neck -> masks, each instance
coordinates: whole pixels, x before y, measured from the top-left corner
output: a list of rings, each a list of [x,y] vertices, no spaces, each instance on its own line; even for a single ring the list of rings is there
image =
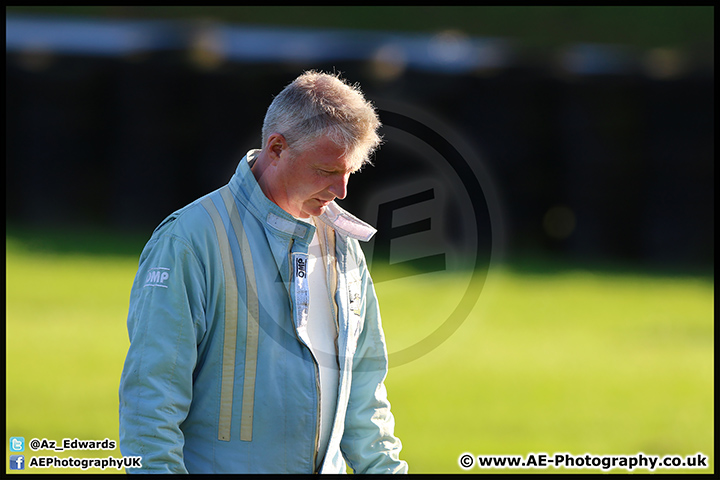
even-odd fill
[[[272,166],[263,150],[258,156],[251,168],[251,170],[259,186],[266,197],[277,204],[277,202],[274,198],[273,192],[271,188],[272,183],[273,171]]]
[[[302,216],[301,212],[296,212],[291,210],[287,201],[283,201],[288,196],[281,190],[279,191],[273,186],[278,185],[277,177],[277,170],[264,151],[262,151],[251,168],[251,170],[259,186],[266,197],[285,211],[291,215],[297,218]]]

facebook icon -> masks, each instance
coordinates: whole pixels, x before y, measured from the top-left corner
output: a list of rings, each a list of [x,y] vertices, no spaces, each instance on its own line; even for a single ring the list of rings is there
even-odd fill
[[[13,470],[24,470],[24,455],[11,455],[10,458],[10,469]]]

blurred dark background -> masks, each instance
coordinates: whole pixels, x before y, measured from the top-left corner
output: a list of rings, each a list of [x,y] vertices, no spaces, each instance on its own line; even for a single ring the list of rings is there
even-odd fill
[[[445,119],[480,155],[502,199],[508,255],[529,253],[559,258],[712,268],[714,257],[714,7],[6,7],[6,226],[98,228],[149,233],[167,214],[226,183],[246,149],[259,147],[261,121],[273,95],[305,69],[339,71],[352,82],[359,82],[369,99],[389,98],[414,105]],[[375,163],[389,165],[383,174],[402,175],[381,158],[393,152],[382,148]]]

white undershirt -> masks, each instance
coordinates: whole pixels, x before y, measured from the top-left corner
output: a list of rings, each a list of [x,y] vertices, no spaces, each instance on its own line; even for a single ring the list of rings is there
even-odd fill
[[[309,301],[307,329],[311,344],[310,348],[318,362],[320,381],[320,432],[318,446],[319,458],[326,450],[334,419],[337,403],[337,392],[339,380],[339,370],[337,360],[337,328],[335,319],[332,314],[322,253],[316,228],[315,233],[309,246],[307,267],[308,275]]]

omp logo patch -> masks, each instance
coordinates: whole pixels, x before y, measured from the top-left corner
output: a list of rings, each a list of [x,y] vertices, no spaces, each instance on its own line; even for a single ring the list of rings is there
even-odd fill
[[[170,269],[163,267],[157,267],[149,269],[143,287],[157,287],[168,288],[166,283],[169,277],[169,273]]]
[[[301,278],[303,278],[306,276],[306,272],[307,262],[306,258],[300,257],[298,256],[296,259],[296,275]]]
[[[309,289],[307,275],[307,254],[297,253],[293,253],[293,259],[295,267],[295,286],[296,302],[301,305],[306,307],[309,302]]]

